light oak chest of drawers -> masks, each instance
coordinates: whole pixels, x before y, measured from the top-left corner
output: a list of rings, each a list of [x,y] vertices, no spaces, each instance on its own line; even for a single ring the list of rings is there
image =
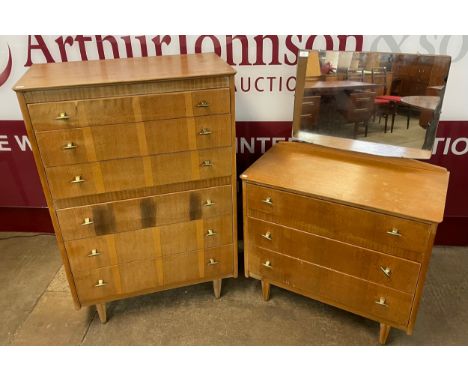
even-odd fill
[[[235,142],[234,70],[214,54],[190,55],[33,65],[14,87],[18,97],[76,308],[95,304],[102,322],[106,321],[105,302],[132,296],[212,280],[216,298],[220,296],[222,278],[237,277],[237,248]]]
[[[445,169],[418,161],[398,158],[386,158],[328,148],[304,143],[283,142],[276,145],[241,175],[243,183],[245,275],[262,280],[263,299],[269,300],[270,283],[380,322],[380,343],[385,343],[391,327],[402,329],[411,334],[414,326],[438,222],[442,221],[449,175]]]

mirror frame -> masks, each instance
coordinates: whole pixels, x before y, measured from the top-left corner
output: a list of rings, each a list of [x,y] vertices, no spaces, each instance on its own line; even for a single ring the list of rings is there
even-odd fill
[[[426,130],[431,133],[426,133],[425,140],[421,148],[399,146],[382,143],[371,142],[355,139],[337,137],[302,131],[300,118],[295,117],[301,114],[306,78],[309,55],[313,52],[319,56],[325,50],[307,50],[301,49],[298,53],[296,79],[296,86],[294,98],[292,133],[292,140],[295,141],[311,143],[334,148],[351,151],[366,153],[380,156],[410,158],[415,159],[429,159],[432,155],[432,150],[436,136],[442,106],[451,64],[451,57],[446,55],[430,55],[405,53],[375,52],[364,51],[360,52],[348,51],[334,51],[338,53],[361,53],[365,54],[373,53],[412,56],[423,57],[427,56],[448,57],[449,61],[444,86],[440,93],[440,99],[438,104],[433,113],[433,118]],[[318,69],[314,67],[310,70],[317,72]]]

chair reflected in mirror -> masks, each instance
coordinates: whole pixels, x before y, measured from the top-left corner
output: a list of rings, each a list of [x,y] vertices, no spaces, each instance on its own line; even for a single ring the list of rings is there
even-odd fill
[[[346,80],[351,81],[365,82],[364,81],[364,70],[363,68],[359,68],[357,69],[348,69],[346,73]]]
[[[358,133],[359,127],[362,124],[364,128],[364,136],[367,137],[369,121],[374,112],[374,104],[376,93],[368,91],[360,91],[351,93],[350,93],[347,99],[346,107],[340,110],[345,119],[346,123],[354,123],[353,139],[355,139]]]

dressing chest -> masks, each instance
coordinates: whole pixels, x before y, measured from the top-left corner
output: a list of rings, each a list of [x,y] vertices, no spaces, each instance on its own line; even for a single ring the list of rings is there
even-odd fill
[[[268,300],[272,284],[380,322],[380,343],[385,343],[391,326],[411,334],[414,326],[438,222],[442,221],[449,175],[445,169],[411,159],[389,158],[296,142],[283,142],[276,145],[241,175],[243,184],[245,276],[261,280],[264,300]]]
[[[71,291],[76,307],[96,305],[101,321],[106,322],[105,302],[118,299],[203,282],[213,282],[215,296],[220,297],[222,278],[237,277],[237,248],[235,142],[234,70],[214,54],[188,55],[33,65],[15,86],[50,213]]]

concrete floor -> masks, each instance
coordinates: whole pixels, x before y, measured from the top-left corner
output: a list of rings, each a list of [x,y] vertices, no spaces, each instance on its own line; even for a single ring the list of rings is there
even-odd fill
[[[32,235],[26,234],[0,233],[0,345],[376,345],[378,338],[378,323],[357,316],[272,286],[270,302],[264,302],[261,297],[260,282],[244,278],[224,280],[221,300],[214,300],[211,284],[207,283],[114,302],[108,305],[109,322],[104,325],[100,323],[94,308],[74,310],[54,236],[40,236],[2,240],[13,235]],[[435,247],[414,334],[410,336],[394,328],[390,333],[388,345],[468,345],[468,248],[456,247]]]

